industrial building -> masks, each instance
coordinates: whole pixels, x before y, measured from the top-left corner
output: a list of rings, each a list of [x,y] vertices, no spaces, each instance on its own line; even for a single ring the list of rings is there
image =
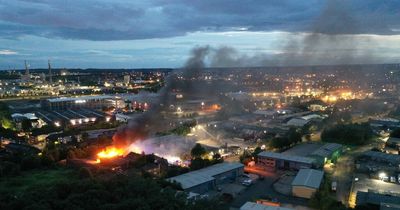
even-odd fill
[[[67,109],[65,110],[38,110],[34,112],[36,116],[48,124],[53,125],[57,127],[66,126],[77,126],[81,125],[88,124],[100,121],[111,121],[111,116],[106,116],[104,113],[97,111],[86,109],[77,109],[75,110]]]
[[[310,157],[314,157],[318,162],[319,163],[336,162],[337,158],[342,154],[343,146],[343,145],[335,143],[327,143],[325,144],[313,152],[311,153]]]
[[[315,160],[311,158],[292,155],[288,155],[280,153],[270,152],[265,151],[258,154],[258,158],[257,165],[258,165],[267,169],[293,169],[298,170],[304,168],[312,168],[314,164]]]
[[[369,122],[371,127],[379,127],[377,128],[385,127],[387,130],[387,128],[392,129],[400,128],[400,120],[399,120],[392,118],[374,118],[376,119],[371,119]]]
[[[368,206],[375,207],[381,209],[397,209],[392,207],[400,205],[400,196],[399,194],[387,193],[382,193],[371,191],[366,192],[360,191],[358,191],[356,197],[356,206]]]
[[[100,95],[98,96],[92,96],[70,97],[64,97],[47,99],[42,102],[42,107],[49,110],[55,110],[74,109],[85,108],[96,109],[100,109],[104,107],[107,107],[116,106],[116,99],[114,96],[104,95]]]
[[[392,147],[395,148],[400,148],[400,138],[390,137],[389,138],[386,142],[386,146]]]
[[[192,192],[196,193],[203,194],[207,193],[208,191],[217,189],[218,185],[231,182],[236,180],[239,176],[243,174],[244,169],[244,165],[240,163],[220,163],[215,165],[214,165],[201,169],[167,179],[168,181],[173,182],[179,183],[184,191],[188,192]]]
[[[363,154],[362,156],[370,159],[376,161],[389,163],[397,165],[400,164],[400,155],[389,154],[375,151],[368,151],[364,153]]]
[[[273,206],[265,205],[257,203],[251,202],[246,202],[242,207],[241,205],[240,210],[294,210],[290,208],[288,208],[277,206]]]
[[[323,178],[324,172],[322,171],[311,169],[301,169],[296,176],[291,185],[292,185],[292,192],[293,196],[305,198],[310,199],[313,195],[319,188]]]

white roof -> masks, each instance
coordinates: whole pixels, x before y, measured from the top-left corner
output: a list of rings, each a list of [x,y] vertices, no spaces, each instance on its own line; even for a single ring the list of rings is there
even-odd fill
[[[13,119],[14,118],[26,118],[30,120],[36,120],[39,118],[37,117],[36,117],[34,113],[27,113],[23,114],[17,113],[15,113],[11,115]]]
[[[52,102],[63,102],[68,101],[85,100],[103,99],[112,99],[115,97],[108,95],[98,95],[96,96],[89,96],[71,97],[65,97],[55,98],[47,99],[47,101]]]
[[[311,115],[307,115],[300,117],[305,120],[310,120],[318,118],[321,119],[325,118],[320,115],[316,114],[309,114]]]
[[[292,183],[292,186],[306,186],[306,187],[318,189],[322,181],[323,176],[324,172],[322,171],[311,169],[300,169],[298,173]]]
[[[289,120],[286,124],[290,126],[296,126],[301,127],[308,123],[310,121],[302,118],[293,118]]]
[[[314,161],[314,159],[300,156],[291,155],[279,153],[265,151],[260,153],[259,152],[258,156],[270,158],[285,160],[290,161],[302,163],[312,164]]]
[[[214,180],[213,176],[239,168],[244,167],[244,165],[240,163],[220,163],[198,170],[194,171],[184,174],[167,179],[169,181],[174,181],[181,184],[181,185],[184,190],[204,183]]]
[[[273,206],[270,206],[259,204],[252,202],[246,202],[242,207],[241,205],[240,210],[294,210],[290,208],[289,208]]]

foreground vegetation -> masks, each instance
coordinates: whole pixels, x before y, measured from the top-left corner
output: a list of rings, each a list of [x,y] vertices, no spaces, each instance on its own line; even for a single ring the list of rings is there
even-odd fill
[[[68,169],[55,169],[36,171],[31,171],[20,176],[4,178],[0,179],[0,209],[88,209],[170,209],[227,209],[222,203],[216,200],[203,200],[186,202],[186,194],[180,194],[171,186],[160,180],[148,179],[137,176],[133,177],[119,176],[115,176],[110,179],[104,180],[96,178],[85,178],[76,171]]]

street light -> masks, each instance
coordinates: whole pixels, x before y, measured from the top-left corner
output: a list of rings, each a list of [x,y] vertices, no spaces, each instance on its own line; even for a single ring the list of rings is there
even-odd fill
[[[380,174],[379,172],[379,176],[378,174],[380,180],[382,180],[382,182],[384,178],[387,177],[386,173],[382,172]]]

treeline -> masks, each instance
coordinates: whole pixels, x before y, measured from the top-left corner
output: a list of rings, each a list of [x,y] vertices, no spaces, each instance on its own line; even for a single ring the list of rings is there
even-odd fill
[[[330,142],[351,145],[363,145],[368,143],[374,136],[373,132],[371,128],[367,123],[362,123],[364,124],[341,124],[335,125],[332,127],[324,129],[324,130],[321,135],[321,140],[324,142]]]
[[[102,180],[89,178],[81,178],[75,173],[49,184],[33,184],[25,190],[16,192],[5,188],[1,189],[0,204],[0,209],[9,209],[13,210],[26,209],[39,209],[43,210],[52,209],[62,210],[77,209],[98,210],[105,209],[109,210],[116,209],[135,209],[139,210],[162,209],[188,209],[193,210],[222,209],[228,209],[220,200],[206,200],[186,201],[186,193],[179,193],[174,189],[172,185],[162,180],[147,179],[137,176],[132,177],[116,176],[106,180]],[[3,180],[0,186],[5,186],[12,183],[7,183]]]
[[[294,128],[290,128],[289,132],[284,136],[279,137],[275,137],[270,141],[269,146],[275,149],[281,150],[287,148],[291,147],[293,145],[298,143],[302,141],[302,135],[303,135],[302,131]]]
[[[205,157],[207,154],[207,152],[204,147],[203,147],[199,144],[197,144],[192,148],[191,153],[191,159],[190,170],[196,170],[209,166],[214,165],[212,164],[222,163],[223,161],[220,154],[219,153],[215,153],[212,157],[212,159]]]

